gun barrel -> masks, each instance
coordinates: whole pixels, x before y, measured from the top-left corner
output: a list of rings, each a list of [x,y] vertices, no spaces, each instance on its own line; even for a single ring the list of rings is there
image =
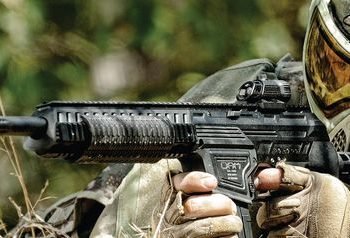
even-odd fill
[[[34,138],[38,138],[43,135],[46,131],[47,127],[47,122],[44,118],[29,116],[3,116],[1,117],[0,118],[0,135],[4,136],[30,136]]]

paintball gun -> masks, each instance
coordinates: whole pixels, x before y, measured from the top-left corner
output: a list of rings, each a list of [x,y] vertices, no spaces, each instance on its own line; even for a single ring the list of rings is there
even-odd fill
[[[104,102],[74,102],[54,101],[37,106],[31,117],[0,117],[0,135],[15,135],[26,136],[24,147],[44,158],[62,158],[68,161],[80,163],[153,163],[163,158],[179,158],[183,165],[189,169],[201,169],[216,176],[218,180],[217,192],[223,193],[234,200],[245,227],[238,237],[253,237],[248,207],[256,197],[256,193],[253,182],[253,176],[259,163],[267,163],[273,166],[282,159],[288,163],[309,168],[315,171],[326,172],[348,181],[348,156],[339,156],[329,140],[326,128],[306,106],[287,105],[291,93],[287,82],[279,80],[256,80],[244,83],[239,90],[237,103],[227,104],[201,103]]]

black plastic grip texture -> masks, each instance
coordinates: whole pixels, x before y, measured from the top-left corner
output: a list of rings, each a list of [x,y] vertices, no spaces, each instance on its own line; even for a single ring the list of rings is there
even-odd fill
[[[172,154],[173,149],[179,142],[187,140],[192,136],[187,127],[173,124],[165,117],[135,116],[82,116],[83,122],[86,125],[90,135],[90,144],[84,153],[83,157],[79,159],[79,162],[134,162],[153,163],[162,158],[167,158],[179,156],[179,154]]]

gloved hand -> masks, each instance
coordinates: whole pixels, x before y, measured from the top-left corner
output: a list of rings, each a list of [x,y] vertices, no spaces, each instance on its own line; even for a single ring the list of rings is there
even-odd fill
[[[156,237],[176,238],[215,237],[235,237],[242,229],[242,222],[236,214],[236,206],[230,198],[221,194],[213,194],[209,193],[217,186],[217,181],[214,176],[203,172],[192,172],[188,173],[180,173],[172,177],[172,181],[168,181],[163,188],[162,196],[159,205],[155,210],[153,214],[153,231],[157,232]]]
[[[276,169],[270,169],[262,170],[256,180],[256,185],[259,190],[263,189],[260,182],[270,178],[276,181],[279,172],[281,179],[281,183],[277,191],[272,193],[272,197],[259,208],[257,216],[258,225],[263,229],[270,231],[268,237],[306,237],[311,238],[316,237],[320,238],[331,237],[350,237],[350,198],[348,188],[338,179],[330,175],[312,172],[304,168],[288,165],[284,163],[279,163]],[[271,172],[276,175],[271,176]]]

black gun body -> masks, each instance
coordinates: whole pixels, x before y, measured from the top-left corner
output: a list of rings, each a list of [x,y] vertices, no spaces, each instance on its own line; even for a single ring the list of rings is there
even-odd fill
[[[276,103],[244,104],[203,104],[181,103],[125,103],[103,102],[61,102],[57,101],[39,105],[33,116],[43,118],[47,121],[47,126],[41,138],[28,138],[25,143],[25,147],[44,157],[62,157],[68,160],[84,163],[89,162],[99,163],[104,162],[117,163],[130,162],[153,163],[162,158],[180,158],[184,165],[202,164],[205,171],[213,174],[217,177],[219,182],[218,191],[231,197],[239,206],[239,211],[244,223],[244,229],[239,237],[252,237],[249,213],[246,206],[255,198],[255,191],[252,177],[259,163],[267,163],[273,166],[277,162],[282,160],[318,171],[325,172],[338,176],[339,170],[339,163],[338,156],[331,144],[325,126],[306,108],[276,106]]]
[[[46,135],[36,142],[39,150],[43,150],[44,157],[59,157],[74,158],[80,153],[75,149],[73,154],[66,153],[63,147],[57,153],[49,154],[62,142],[57,128],[59,124],[71,126],[71,133],[67,139],[67,146],[69,141],[78,143],[89,138],[79,138],[79,128],[73,126],[82,122],[84,116],[95,118],[117,117],[130,119],[145,116],[153,118],[166,118],[171,124],[186,125],[195,129],[187,133],[196,133],[188,141],[184,141],[182,149],[178,144],[179,151],[173,148],[171,153],[161,154],[158,156],[177,157],[184,148],[184,154],[200,144],[201,140],[208,138],[217,138],[222,140],[224,148],[226,140],[234,144],[244,136],[249,138],[253,143],[258,155],[259,162],[273,163],[282,159],[305,166],[318,166],[309,158],[314,150],[322,150],[330,145],[329,139],[325,126],[306,108],[277,108],[271,109],[254,104],[202,104],[180,103],[125,103],[103,102],[62,102],[58,101],[40,105],[32,116],[44,118],[48,121]],[[116,153],[113,158],[101,156],[97,158],[91,158],[91,162],[115,162],[119,160],[129,163],[131,158],[119,157]],[[134,135],[134,140],[140,140],[145,134]],[[155,162],[147,159],[143,161],[139,158],[132,162]],[[151,118],[144,126],[151,126]],[[316,170],[327,170],[321,166]],[[46,142],[39,146],[39,140]],[[137,153],[129,157],[138,157]],[[162,146],[161,140],[158,146]],[[156,137],[161,135],[153,135]],[[149,145],[145,142],[145,146]]]
[[[68,160],[82,163],[87,162],[99,163],[104,162],[114,163],[131,162],[153,163],[162,158],[188,158],[198,154],[203,160],[205,169],[217,176],[223,187],[228,187],[231,194],[237,194],[237,190],[241,189],[240,193],[244,195],[238,199],[245,202],[251,201],[253,191],[251,181],[249,177],[259,163],[267,163],[272,165],[281,160],[294,164],[306,167],[316,171],[326,172],[338,176],[339,172],[338,156],[331,144],[325,126],[306,108],[268,107],[275,104],[203,104],[181,103],[125,103],[103,102],[61,102],[57,101],[38,106],[33,116],[43,118],[48,121],[46,131],[40,139],[28,138],[24,146],[44,157],[62,157]],[[231,183],[238,188],[232,190]]]

